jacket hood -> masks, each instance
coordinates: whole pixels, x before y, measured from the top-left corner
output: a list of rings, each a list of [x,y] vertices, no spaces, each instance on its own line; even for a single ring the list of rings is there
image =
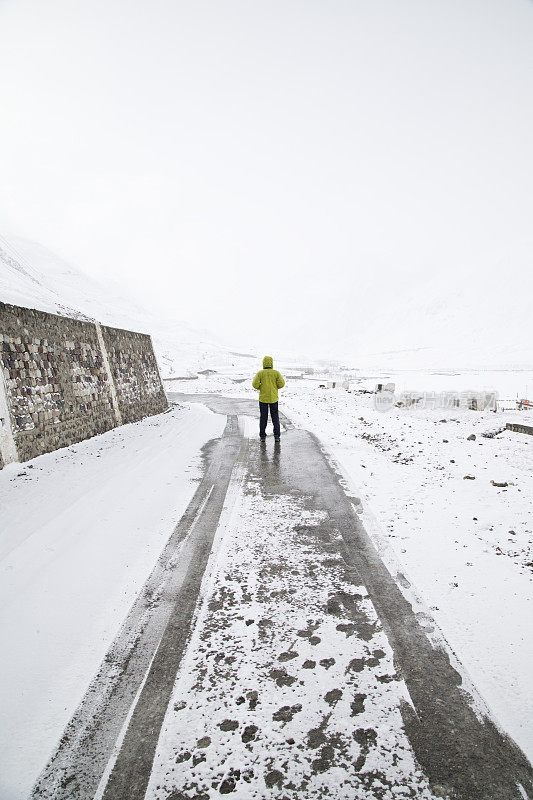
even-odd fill
[[[273,368],[273,358],[270,356],[265,356],[263,360],[263,368],[267,369],[269,368]]]

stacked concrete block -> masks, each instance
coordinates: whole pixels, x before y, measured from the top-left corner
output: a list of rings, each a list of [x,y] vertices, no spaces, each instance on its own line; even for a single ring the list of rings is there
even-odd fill
[[[124,421],[133,421],[166,409],[167,403],[149,336],[106,328],[106,338],[115,345],[109,359],[98,324],[0,303],[0,466],[11,460],[23,461],[106,431]],[[113,383],[115,373],[122,376],[120,385],[116,389]],[[151,373],[142,371],[145,363],[150,365]],[[117,398],[121,398],[119,404],[123,414],[118,413]],[[156,387],[155,374],[160,383]]]

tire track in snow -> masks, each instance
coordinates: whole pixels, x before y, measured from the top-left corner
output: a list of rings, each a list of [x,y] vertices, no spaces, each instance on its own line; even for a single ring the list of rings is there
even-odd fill
[[[235,416],[229,416],[222,438],[209,443],[203,451],[206,468],[201,482],[131,610],[61,739],[55,752],[35,784],[31,797],[44,800],[93,800],[127,720],[141,687],[145,687],[170,624],[175,634],[178,627],[182,638],[181,647],[186,643],[201,581],[234,465],[240,453],[243,442]],[[179,647],[174,646],[174,654],[179,660]],[[133,797],[128,790],[124,796]],[[126,731],[125,741],[130,742]]]

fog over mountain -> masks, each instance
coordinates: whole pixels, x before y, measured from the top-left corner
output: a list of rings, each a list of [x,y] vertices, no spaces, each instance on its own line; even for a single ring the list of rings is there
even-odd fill
[[[108,325],[149,333],[152,337],[163,377],[188,374],[203,368],[228,366],[240,360],[210,332],[194,328],[182,322],[146,309],[129,294],[127,288],[111,281],[95,280],[37,243],[26,240],[0,238],[0,301],[63,315],[96,320]]]
[[[491,269],[475,271],[466,270],[459,276],[454,272],[419,274],[412,278],[405,278],[400,274],[381,280],[379,270],[370,271],[365,277],[358,277],[323,301],[312,321],[305,323],[294,335],[295,341],[313,343],[313,349],[322,355],[335,353],[353,364],[404,369],[419,368],[491,368],[531,367],[533,363],[533,337],[531,331],[533,284],[533,256],[521,259],[510,253]]]
[[[186,327],[213,331],[212,339],[239,348],[347,359],[351,363],[430,367],[532,364],[530,316],[533,197],[533,4],[527,0],[403,0],[273,1],[269,3],[152,0],[106,0],[0,2],[0,155],[2,162],[0,229],[5,235],[38,242],[97,281],[112,279],[140,305],[149,307],[188,338]]]
[[[509,256],[509,262],[502,261],[500,268],[483,274],[466,274],[458,285],[443,276],[418,276],[415,283],[404,285],[400,274],[394,282],[380,282],[378,270],[369,270],[364,279],[358,277],[343,287],[331,286],[307,316],[291,333],[292,351],[281,346],[278,354],[286,358],[339,360],[351,366],[401,369],[456,368],[514,368],[531,367],[533,363],[531,337],[524,336],[530,325],[533,269],[526,262],[514,276],[508,262],[517,263]],[[93,279],[37,243],[19,239],[0,237],[0,300],[56,313],[93,318],[107,324],[145,331],[152,334],[164,374],[186,374],[197,369],[239,363],[236,352],[255,354],[271,350],[266,340],[263,348],[253,346],[257,337],[246,332],[230,346],[210,331],[195,328],[166,313],[148,310],[129,293],[128,288],[110,280]]]

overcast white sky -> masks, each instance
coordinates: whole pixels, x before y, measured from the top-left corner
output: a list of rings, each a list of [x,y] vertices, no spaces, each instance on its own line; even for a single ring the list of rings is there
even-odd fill
[[[268,332],[274,345],[300,343],[320,321],[335,323],[335,308],[352,296],[369,308],[387,286],[389,295],[421,285],[432,274],[459,284],[469,275],[505,273],[529,288],[533,236],[533,3],[528,0],[247,0],[0,0],[0,230],[37,240],[91,274],[126,280],[137,295],[173,310],[176,316],[234,338],[251,331]]]

